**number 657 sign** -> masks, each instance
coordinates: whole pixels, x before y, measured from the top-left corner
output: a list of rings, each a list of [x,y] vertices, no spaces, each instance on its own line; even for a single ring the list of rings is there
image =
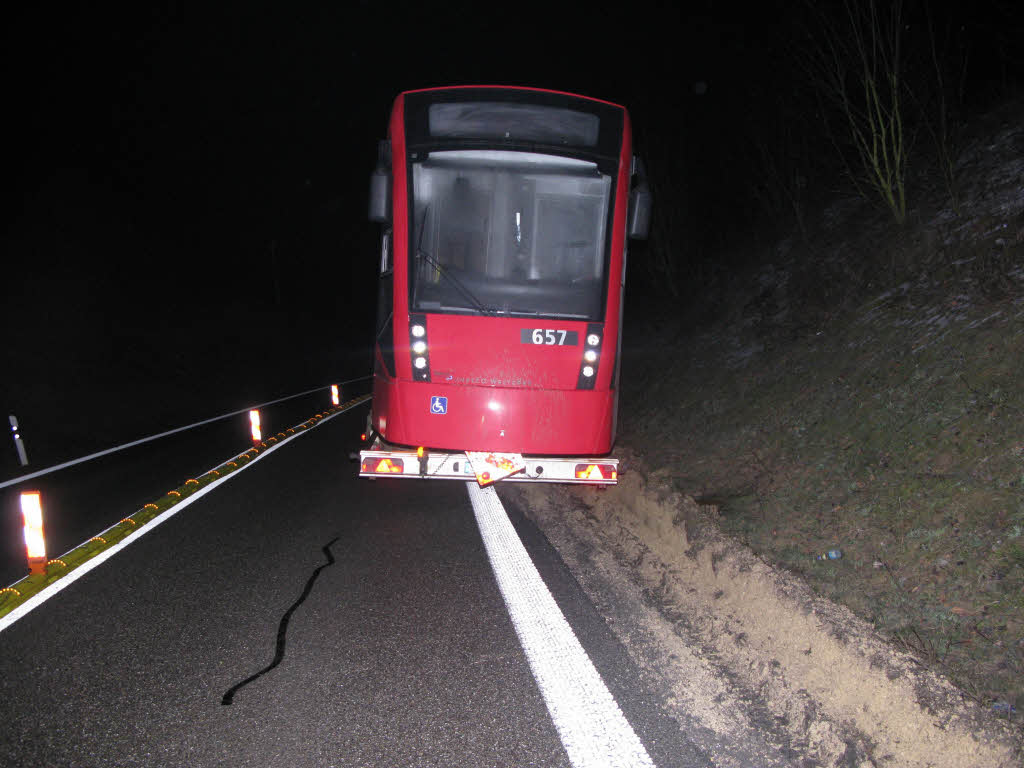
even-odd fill
[[[554,346],[578,346],[578,332],[560,329],[524,328],[521,331],[521,343],[528,344]]]

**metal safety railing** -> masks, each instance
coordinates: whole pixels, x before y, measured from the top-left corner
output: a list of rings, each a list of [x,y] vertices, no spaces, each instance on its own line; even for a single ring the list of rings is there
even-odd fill
[[[51,466],[37,471],[18,476],[0,483],[1,489],[102,457],[168,436],[266,407],[307,395],[333,387],[342,387],[372,378],[372,374],[347,380],[335,385],[321,386],[266,402],[259,405],[247,407],[126,443]]]

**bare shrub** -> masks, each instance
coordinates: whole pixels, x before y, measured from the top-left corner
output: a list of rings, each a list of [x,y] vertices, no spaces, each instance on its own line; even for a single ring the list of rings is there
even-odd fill
[[[849,177],[862,195],[880,200],[898,223],[903,224],[907,214],[906,186],[909,143],[906,122],[903,38],[903,3],[899,0],[883,3],[872,0],[844,0],[835,7],[812,5],[811,10],[813,33],[808,36],[805,52],[807,73],[822,104],[822,116],[845,163]]]

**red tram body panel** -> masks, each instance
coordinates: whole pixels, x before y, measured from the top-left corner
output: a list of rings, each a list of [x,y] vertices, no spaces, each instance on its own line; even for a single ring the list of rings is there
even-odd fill
[[[444,451],[500,452],[536,456],[606,456],[615,439],[619,351],[627,237],[643,237],[649,215],[649,196],[633,154],[630,118],[623,106],[558,91],[492,86],[462,86],[404,92],[395,100],[371,190],[371,218],[383,224],[371,429],[380,444]]]

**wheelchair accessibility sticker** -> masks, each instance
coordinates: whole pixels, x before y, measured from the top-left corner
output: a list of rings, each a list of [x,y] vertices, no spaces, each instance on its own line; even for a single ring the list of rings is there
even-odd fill
[[[430,413],[438,415],[446,415],[448,406],[448,398],[441,396],[432,396],[430,404]]]

